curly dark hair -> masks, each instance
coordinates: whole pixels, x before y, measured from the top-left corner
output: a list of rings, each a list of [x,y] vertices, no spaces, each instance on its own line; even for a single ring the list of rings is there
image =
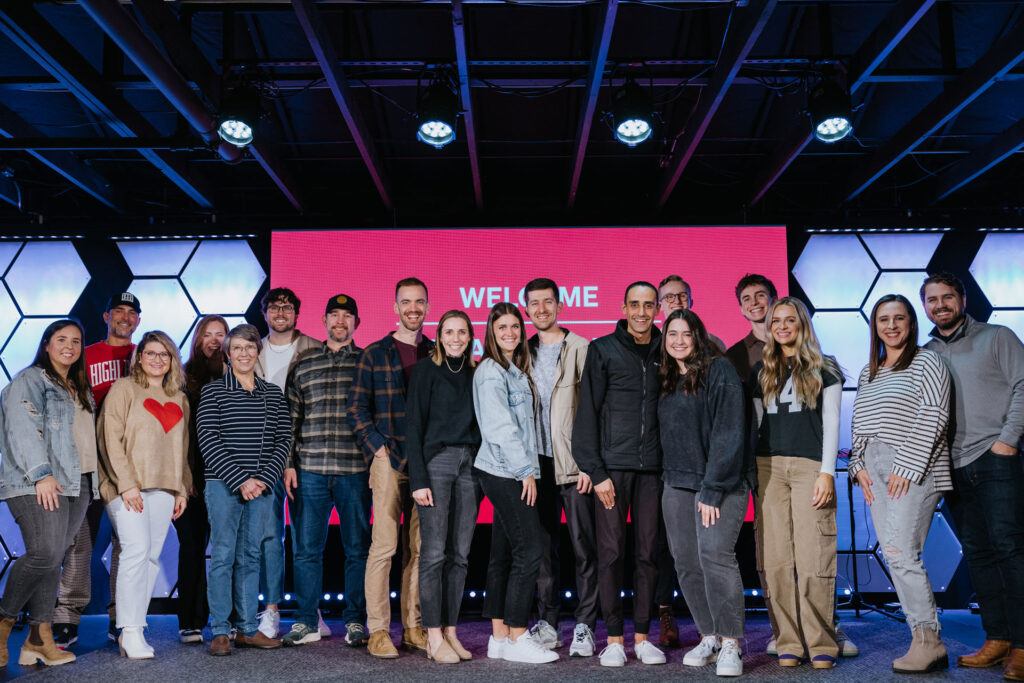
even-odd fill
[[[660,346],[660,356],[661,368],[659,372],[661,383],[661,395],[666,396],[680,390],[688,394],[692,394],[705,385],[710,364],[720,353],[714,344],[710,342],[706,328],[698,315],[689,309],[679,309],[670,314],[664,323]],[[693,344],[693,351],[685,361],[687,371],[685,375],[680,372],[678,362],[667,353],[667,345],[669,327],[675,320],[683,320],[689,327]]]

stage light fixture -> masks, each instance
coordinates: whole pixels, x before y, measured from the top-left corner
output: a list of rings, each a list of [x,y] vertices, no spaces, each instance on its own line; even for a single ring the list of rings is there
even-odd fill
[[[417,114],[417,139],[439,150],[456,139],[456,122],[459,114],[458,97],[451,82],[446,78],[438,78],[425,89],[418,99]]]
[[[255,86],[243,85],[228,92],[224,99],[220,114],[220,124],[218,128],[218,135],[226,142],[240,148],[246,147],[254,141],[256,123],[260,116],[260,92]]]
[[[653,104],[646,91],[632,78],[628,78],[622,87],[615,91],[612,96],[611,124],[615,138],[627,146],[633,147],[648,139],[652,134]]]
[[[818,83],[810,92],[808,102],[808,110],[810,114],[815,137],[819,140],[826,143],[835,143],[853,132],[851,100],[848,91],[833,80],[825,79]]]

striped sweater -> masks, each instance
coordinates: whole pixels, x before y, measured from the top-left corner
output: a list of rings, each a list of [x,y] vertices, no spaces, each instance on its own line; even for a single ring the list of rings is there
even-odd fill
[[[869,381],[870,366],[865,366],[861,373],[853,413],[853,446],[848,472],[852,476],[865,467],[864,457],[868,442],[875,437],[896,451],[892,472],[918,485],[930,469],[934,474],[936,490],[952,490],[950,450],[946,437],[950,403],[950,378],[948,370],[938,354],[921,348],[907,370],[896,372],[890,367],[880,367],[873,381]]]
[[[236,491],[248,478],[255,478],[272,488],[280,477],[290,451],[292,435],[290,417],[285,399],[280,389],[256,376],[254,391],[248,392],[240,385],[233,372],[229,371],[220,379],[213,380],[203,387],[197,415],[197,431],[200,451],[205,461],[205,479],[223,481],[232,491]]]

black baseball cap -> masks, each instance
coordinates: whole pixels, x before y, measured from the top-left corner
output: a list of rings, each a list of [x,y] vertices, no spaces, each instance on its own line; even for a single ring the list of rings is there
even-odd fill
[[[118,306],[130,306],[139,314],[141,314],[141,306],[136,296],[129,292],[122,292],[111,296],[107,303],[106,307],[103,311],[108,312]]]
[[[358,309],[355,300],[351,297],[344,294],[340,294],[332,297],[328,300],[325,311],[325,315],[333,310],[338,309],[346,310],[350,312],[358,318]]]

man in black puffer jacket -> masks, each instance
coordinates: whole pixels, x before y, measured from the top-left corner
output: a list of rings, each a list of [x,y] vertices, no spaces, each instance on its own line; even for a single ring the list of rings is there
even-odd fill
[[[587,353],[572,439],[573,455],[581,470],[591,476],[598,499],[596,529],[599,562],[598,575],[600,602],[608,633],[608,645],[600,656],[602,666],[621,666],[625,664],[622,599],[627,514],[632,510],[635,543],[634,600],[635,654],[644,664],[664,664],[665,657],[648,639],[650,613],[657,576],[655,554],[661,494],[661,456],[657,421],[659,333],[653,322],[658,310],[656,288],[648,282],[636,282],[627,287],[623,307],[624,320],[620,320],[615,331],[592,342]]]

